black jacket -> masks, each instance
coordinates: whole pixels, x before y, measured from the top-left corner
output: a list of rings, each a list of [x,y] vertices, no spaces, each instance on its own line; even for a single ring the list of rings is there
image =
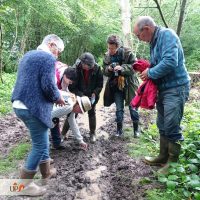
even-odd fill
[[[90,98],[93,92],[96,96],[95,104],[98,102],[100,93],[103,87],[103,75],[100,66],[97,65],[97,63],[95,63],[94,68],[89,71],[89,77],[87,86],[86,84],[85,84],[83,71],[81,61],[80,62],[79,58],[73,66],[77,71],[77,79],[73,84],[69,86],[69,90],[74,93],[78,96],[87,96]]]

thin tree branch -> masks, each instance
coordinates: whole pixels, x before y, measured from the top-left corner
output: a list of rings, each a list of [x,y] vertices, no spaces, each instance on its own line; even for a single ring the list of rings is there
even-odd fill
[[[147,6],[145,7],[133,7],[136,8],[158,8],[155,6],[150,6],[152,7]]]
[[[175,14],[178,4],[178,0],[177,0],[175,5],[174,10],[169,19],[173,20],[172,19],[174,18],[172,17],[176,15]]]
[[[162,20],[165,25],[166,28],[168,28],[168,26],[164,18],[160,5],[157,0],[153,0],[156,4],[160,14]]]

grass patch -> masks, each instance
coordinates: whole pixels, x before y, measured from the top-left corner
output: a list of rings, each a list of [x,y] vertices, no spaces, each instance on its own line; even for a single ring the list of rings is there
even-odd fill
[[[158,138],[151,134],[155,132],[155,125],[150,125],[148,130],[145,131],[145,133],[141,134],[140,138],[136,139],[133,137],[133,133],[132,132],[130,133],[127,129],[125,132],[125,138],[130,141],[129,142],[127,145],[128,152],[131,157],[141,157],[145,156],[150,155],[152,156],[157,154],[159,145],[159,143],[157,140]]]
[[[13,74],[3,73],[3,82],[4,83],[0,82],[0,116],[3,115],[4,115],[12,111],[12,107],[11,98],[12,89],[13,89],[16,78],[16,74],[14,72]]]
[[[142,178],[141,178],[139,182],[139,184],[144,185],[152,183],[152,180],[150,178],[146,177]]]
[[[124,133],[124,136],[123,136],[125,140],[131,141],[133,137],[133,129],[129,127],[127,127],[123,129]]]
[[[4,174],[3,173],[11,170],[16,169],[17,161],[24,159],[24,158],[29,150],[30,150],[31,144],[27,143],[21,143],[19,144],[15,147],[13,147],[8,155],[4,158],[0,158],[0,174]]]
[[[149,153],[146,147],[146,144],[141,145],[141,142],[137,141],[133,142],[135,143],[130,143],[127,145],[128,153],[131,157],[135,158],[136,157],[142,157],[148,155],[149,155]]]
[[[183,196],[172,191],[166,191],[157,189],[151,190],[153,189],[146,191],[147,196],[146,197],[147,200],[182,200],[184,199]]]
[[[124,129],[124,139],[128,141],[127,145],[128,153],[131,157],[136,157],[140,156],[139,157],[145,154],[146,154],[146,150],[145,147],[140,145],[141,142],[139,141],[142,139],[135,139],[133,136],[133,128],[128,128],[128,127]]]

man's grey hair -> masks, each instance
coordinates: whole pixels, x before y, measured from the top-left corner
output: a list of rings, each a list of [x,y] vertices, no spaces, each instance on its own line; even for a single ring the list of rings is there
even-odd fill
[[[58,36],[54,34],[52,34],[45,36],[45,38],[43,39],[42,44],[43,44],[47,45],[52,42],[56,44],[60,51],[63,51],[64,49],[64,43],[62,39]]]
[[[137,26],[140,31],[142,31],[142,30],[144,26],[148,26],[155,27],[156,25],[156,24],[153,18],[149,16],[140,16],[137,21]]]

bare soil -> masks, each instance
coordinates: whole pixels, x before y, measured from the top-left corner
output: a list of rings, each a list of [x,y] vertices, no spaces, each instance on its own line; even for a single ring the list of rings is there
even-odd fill
[[[89,144],[89,148],[87,152],[80,150],[72,138],[64,142],[66,149],[61,151],[55,150],[51,150],[50,155],[55,160],[54,166],[57,168],[58,174],[56,178],[50,180],[48,188],[48,193],[43,196],[42,199],[57,199],[76,200],[80,199],[89,200],[107,200],[122,199],[124,200],[145,199],[145,189],[154,188],[156,184],[143,185],[139,184],[140,178],[152,176],[151,168],[143,163],[139,158],[131,159],[127,154],[126,145],[128,141],[122,138],[117,138],[113,136],[116,130],[116,124],[114,121],[115,111],[115,107],[107,108],[99,107],[96,115],[101,116],[104,123],[97,128],[98,141],[94,144],[89,143],[88,127],[84,128],[85,124],[82,121],[88,121],[87,115],[79,116],[81,131],[85,139]],[[11,148],[22,141],[29,141],[28,133],[27,130],[21,121],[16,118],[14,114],[10,114],[0,119],[0,130],[1,134],[0,143],[0,152],[2,156],[6,156]],[[127,111],[125,117],[126,127],[129,127],[129,115]],[[11,178],[10,173],[1,175],[2,178]],[[14,197],[14,199],[26,199],[26,197]],[[13,199],[13,197],[5,197],[2,199]],[[19,170],[21,163],[16,167],[19,172]],[[19,176],[17,172],[14,176]]]

